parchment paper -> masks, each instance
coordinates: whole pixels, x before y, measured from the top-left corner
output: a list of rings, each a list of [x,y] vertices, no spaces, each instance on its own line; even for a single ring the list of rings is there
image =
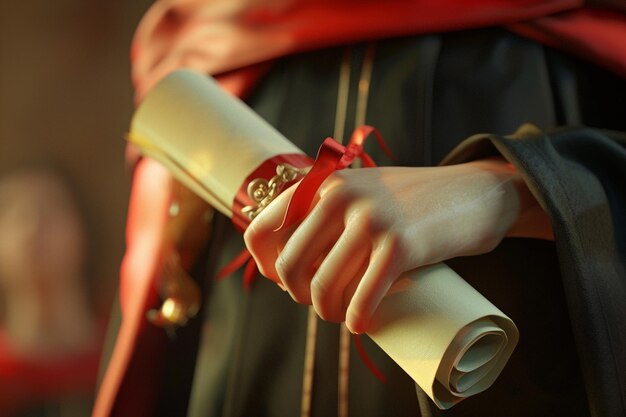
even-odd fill
[[[494,382],[509,358],[518,340],[518,332],[513,322],[446,265],[442,263],[406,273],[396,282],[375,313],[368,335],[396,362],[403,368],[441,409],[448,408],[465,398],[485,390]],[[160,161],[181,181],[225,215],[232,217],[232,201],[248,175],[264,161],[276,155],[302,152],[242,102],[224,92],[212,78],[186,70],[179,70],[166,77],[145,98],[133,118],[129,138],[144,154]]]

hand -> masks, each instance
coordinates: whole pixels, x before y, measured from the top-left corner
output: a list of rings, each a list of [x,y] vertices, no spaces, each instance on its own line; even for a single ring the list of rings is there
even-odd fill
[[[547,224],[540,209],[516,171],[503,160],[489,159],[453,166],[425,168],[384,167],[337,171],[324,182],[308,215],[300,224],[277,232],[273,232],[281,223],[293,187],[282,194],[253,221],[244,235],[246,243],[263,274],[283,286],[298,303],[312,304],[322,319],[338,322],[344,321],[353,333],[365,332],[371,317],[391,285],[402,272],[455,257],[485,253],[493,249],[510,230],[517,235],[534,235]]]

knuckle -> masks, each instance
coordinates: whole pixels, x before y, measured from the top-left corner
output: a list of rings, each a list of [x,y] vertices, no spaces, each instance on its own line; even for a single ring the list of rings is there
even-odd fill
[[[279,276],[283,282],[288,283],[293,276],[293,265],[285,256],[279,255],[275,262],[275,268]]]
[[[320,188],[320,197],[327,198],[333,198],[343,200],[349,200],[355,197],[359,194],[358,188],[352,182],[348,170],[342,170],[340,171],[336,171],[326,179]]]
[[[330,188],[340,186],[346,184],[349,180],[349,173],[345,170],[336,170],[324,181],[324,185]]]
[[[311,294],[314,299],[322,300],[326,300],[329,295],[332,291],[332,287],[329,283],[322,279],[318,275],[312,279],[311,284]]]
[[[351,200],[351,192],[343,186],[337,186],[327,190],[323,193],[324,194],[320,193],[320,204],[327,206],[336,207],[344,205]]]
[[[379,235],[388,233],[391,227],[391,225],[389,221],[386,217],[381,215],[377,210],[371,210],[371,211],[368,217],[368,224],[367,222],[368,230],[374,235]]]
[[[397,221],[389,212],[385,201],[378,201],[367,196],[363,196],[350,202],[350,209],[346,211],[345,219],[346,223],[352,223],[357,226],[366,231],[371,235],[383,235],[394,229]]]
[[[262,240],[262,235],[259,230],[256,224],[255,225],[253,221],[247,228],[244,233],[244,241],[248,249],[252,249],[256,247],[258,243]]]
[[[345,316],[344,315],[340,308],[337,308],[337,301],[334,296],[335,292],[332,284],[323,281],[319,279],[313,279],[311,282],[311,294],[312,302],[317,313],[323,320],[331,322],[342,322]]]
[[[381,249],[385,252],[387,273],[384,275],[390,277],[397,273],[403,272],[405,269],[407,258],[407,242],[401,233],[390,232],[385,235],[383,240]]]

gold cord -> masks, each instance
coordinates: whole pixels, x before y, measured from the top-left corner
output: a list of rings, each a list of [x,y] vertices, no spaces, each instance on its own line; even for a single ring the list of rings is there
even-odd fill
[[[301,417],[309,417],[311,414],[311,405],[313,384],[315,355],[317,334],[317,314],[311,305],[308,309],[307,330],[303,378],[301,404]]]
[[[350,80],[351,64],[352,48],[348,46],[344,50],[340,67],[340,71],[338,83],[338,93],[336,107],[334,137],[337,142],[343,143],[347,113],[349,93]]]
[[[314,363],[317,333],[317,314],[311,305],[308,310],[307,336],[306,341],[304,371],[303,376],[301,406],[301,417],[310,417],[311,411],[311,405],[314,371]],[[350,79],[351,61],[351,47],[346,47],[340,65],[340,71],[338,85],[338,92],[335,119],[334,139],[340,142],[343,141],[347,111]]]
[[[306,340],[300,417],[310,417],[311,410],[317,330],[318,322],[317,314],[311,305],[308,310],[307,333]],[[335,119],[334,139],[342,144],[344,138],[350,86],[350,78],[352,55],[351,47],[345,48],[340,67],[337,101]],[[340,324],[338,375],[338,417],[348,417],[349,393],[350,349],[351,335],[345,324]],[[358,86],[355,120],[355,128],[365,124],[372,71],[375,52],[375,44],[369,44],[366,49]]]
[[[358,95],[356,107],[355,124],[355,128],[365,125],[369,93],[375,53],[375,43],[371,43],[367,45],[365,53],[358,86]]]
[[[339,352],[338,381],[338,417],[347,417],[349,410],[349,382],[350,360],[350,349],[351,335],[344,322],[340,326]]]
[[[338,417],[347,417],[349,414],[349,383],[351,334],[344,323],[340,325],[338,388]],[[361,70],[358,86],[358,92],[356,106],[355,123],[354,127],[356,128],[365,124],[366,120],[367,106],[368,99],[375,52],[375,44],[370,42],[367,46]],[[355,160],[352,167],[359,167],[360,160]]]

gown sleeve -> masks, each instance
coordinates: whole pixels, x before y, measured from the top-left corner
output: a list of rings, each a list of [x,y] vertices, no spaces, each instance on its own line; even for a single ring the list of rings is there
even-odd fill
[[[462,142],[444,159],[443,164],[454,164],[500,154],[516,167],[539,203],[550,215],[570,318],[592,413],[597,416],[626,416],[626,296],[626,134],[581,127],[542,131],[531,125],[523,125],[514,135],[502,136],[486,134],[476,135]]]

